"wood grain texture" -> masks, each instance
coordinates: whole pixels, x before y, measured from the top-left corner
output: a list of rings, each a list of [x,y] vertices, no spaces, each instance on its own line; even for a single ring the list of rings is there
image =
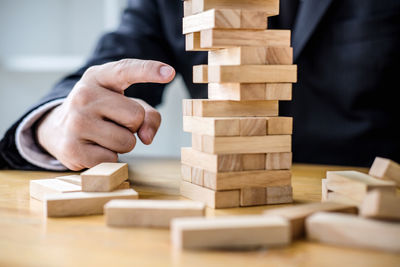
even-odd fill
[[[265,205],[266,203],[266,191],[264,187],[245,187],[247,188],[242,188],[240,191],[240,206],[250,206]]]
[[[207,83],[208,81],[208,65],[197,65],[193,66],[193,83]]]
[[[252,170],[264,170],[265,168],[265,158],[266,154],[262,153],[260,154],[242,154],[242,162],[243,170],[247,170],[245,171]]]
[[[262,11],[267,13],[272,16],[279,14],[279,0],[249,0],[245,1],[239,0],[192,0],[192,13],[194,14],[206,11],[207,10],[215,8],[231,8],[243,10],[253,10]]]
[[[191,182],[194,184],[201,186],[203,186],[204,182],[204,173],[203,169],[195,167],[192,167],[191,170]]]
[[[270,170],[290,169],[292,165],[292,153],[290,152],[283,152],[279,153],[268,153],[266,154],[266,158],[265,169]]]
[[[265,203],[268,204],[283,204],[292,203],[293,201],[293,190],[291,185],[287,185],[285,186],[268,186],[266,189],[266,198]]]
[[[389,194],[376,190],[372,190],[374,191],[369,192],[364,199],[360,208],[360,215],[364,217],[370,218],[392,220],[400,221],[400,198],[394,194]]]
[[[267,131],[267,119],[265,118],[241,118],[240,121],[240,136],[262,136],[266,135]]]
[[[240,127],[239,118],[215,118],[205,117],[183,116],[183,129],[185,132],[189,132],[198,134],[202,135],[221,136],[240,136]]]
[[[128,165],[125,163],[100,163],[94,167],[82,173],[81,172],[82,184],[82,191],[89,192],[106,192],[111,191],[115,189],[123,182],[128,179]]]
[[[291,135],[293,132],[293,118],[291,117],[285,117],[282,116],[278,117],[271,117],[267,118],[267,134],[270,135]]]
[[[392,160],[379,157],[376,157],[369,171],[369,175],[373,176],[377,178],[385,180],[394,181],[399,189],[400,187],[400,165]]]
[[[268,100],[292,100],[292,83],[267,83],[266,86],[265,99]]]
[[[195,32],[193,33],[189,33],[185,35],[185,50],[188,51],[208,51],[211,49],[206,48],[202,48],[200,47],[200,43],[201,37],[200,32]]]

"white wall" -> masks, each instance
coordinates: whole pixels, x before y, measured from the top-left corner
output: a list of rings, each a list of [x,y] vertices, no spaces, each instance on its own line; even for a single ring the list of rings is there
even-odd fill
[[[103,32],[116,26],[121,9],[124,5],[125,0],[18,0],[0,0],[0,137],[2,137],[8,127],[18,118],[34,103],[49,90],[54,83],[70,71],[78,67],[91,52],[98,38]],[[179,76],[166,90],[164,96],[164,104],[159,107],[163,120],[159,133],[150,147],[138,144],[134,152],[136,154],[158,156],[179,156],[180,147],[190,145],[190,136],[182,131],[181,99],[189,97]]]

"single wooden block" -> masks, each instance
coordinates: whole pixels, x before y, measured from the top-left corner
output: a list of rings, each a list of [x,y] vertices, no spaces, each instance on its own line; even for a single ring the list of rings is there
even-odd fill
[[[292,203],[293,201],[293,194],[292,187],[291,185],[287,185],[285,186],[269,186],[265,189],[266,191],[266,204],[279,204]]]
[[[352,205],[356,206],[360,206],[361,202],[362,201],[357,201],[345,195],[343,195],[339,193],[328,190],[327,197],[326,201],[339,203]]]
[[[305,222],[306,218],[314,213],[322,211],[329,212],[357,213],[357,206],[345,204],[336,203],[332,202],[324,202],[320,203],[312,203],[292,206],[274,209],[269,209],[264,212],[265,215],[274,215],[281,216],[289,220],[291,226],[291,230],[292,240],[303,236],[305,228]]]
[[[270,135],[284,135],[286,134],[291,135],[293,132],[293,118],[291,117],[283,117],[279,116],[281,117],[269,117],[267,120],[267,134]]]
[[[183,99],[182,104],[183,116],[192,116],[193,114],[193,103],[192,99]]]
[[[400,224],[396,223],[385,222],[362,218],[353,215],[349,215],[332,213],[327,213],[321,212],[310,216],[306,221],[307,238],[313,241],[315,241],[340,246],[344,246],[366,248],[386,251],[400,253]]]
[[[297,81],[297,65],[241,65],[225,66],[209,65],[208,68],[208,80],[203,79],[200,81],[195,81],[193,82],[212,83],[281,83],[292,83]]]
[[[278,101],[258,100],[241,101],[219,100],[197,99],[193,99],[193,116],[208,117],[249,117],[272,116],[277,116],[279,108],[278,107]]]
[[[201,186],[203,186],[204,177],[204,173],[203,169],[198,168],[196,167],[192,167],[191,170],[191,182],[194,184]]]
[[[193,66],[193,83],[207,83],[208,81],[208,65],[197,65]]]
[[[180,188],[180,194],[184,197],[197,201],[205,203],[208,207],[217,209],[220,208],[228,208],[239,207],[239,190],[220,191],[216,191],[203,187],[184,181],[181,181]]]
[[[184,17],[191,16],[192,14],[192,0],[185,0],[184,2],[183,0],[183,5]]]
[[[267,131],[267,119],[265,118],[260,118],[254,117],[256,118],[241,118],[240,121],[240,136],[262,136],[266,135]]]
[[[178,218],[173,220],[171,224],[171,237],[172,245],[177,248],[194,249],[210,249],[254,247],[263,246],[273,247],[289,245],[290,241],[290,230],[288,222],[284,219],[279,217],[269,217],[253,215],[245,216],[210,217],[206,218]]]
[[[181,176],[183,180],[191,183],[192,181],[191,174],[192,172],[191,167],[185,164],[181,164]],[[183,152],[182,151],[182,154],[183,156]],[[183,147],[182,150],[183,151]]]
[[[208,98],[211,100],[267,100],[265,95],[265,91],[266,85],[265,83],[208,83]],[[272,100],[281,100],[276,98]]]
[[[265,170],[265,158],[266,154],[261,153],[259,154],[242,154],[242,162],[243,170],[247,171],[254,170]]]
[[[42,201],[46,195],[53,194],[58,194],[72,192],[77,192],[81,191],[81,186],[70,183],[57,179],[51,178],[51,179],[30,180],[30,197]]]
[[[364,217],[391,220],[395,220],[400,221],[400,197],[390,194],[386,194],[382,192],[374,190],[368,193],[364,199],[362,204],[360,208],[360,215]]]
[[[124,163],[100,163],[94,167],[82,173],[81,172],[82,182],[82,190],[86,192],[104,192],[111,191],[115,189],[123,182],[128,179],[128,164]]]
[[[265,99],[268,100],[292,100],[292,83],[268,83],[267,85],[266,83]]]
[[[166,200],[110,200],[104,207],[104,211],[107,225],[115,227],[153,227],[168,228],[172,219],[180,217],[200,217],[205,215],[205,205],[199,202]]]
[[[394,181],[397,185],[397,187],[400,187],[400,165],[392,160],[379,157],[376,157],[369,171],[369,175],[385,180]]]
[[[287,152],[291,152],[291,136],[289,135],[256,136],[223,137],[215,137],[211,136],[203,135],[201,141],[201,151],[208,153],[217,154],[237,154],[260,153]]]
[[[210,29],[206,30],[201,30],[199,39],[200,45],[198,46],[202,49],[214,49],[234,47],[241,46],[255,46],[259,47],[263,46],[268,47],[274,46],[283,47],[290,47],[290,30],[239,30]]]
[[[242,46],[240,47],[232,47],[224,49],[214,50],[208,52],[208,64],[211,65],[289,65],[293,64],[293,47],[272,47],[274,46],[269,47],[261,46],[262,47],[252,46]]]
[[[266,154],[266,158],[265,169],[268,170],[272,170],[291,169],[292,163],[292,153],[290,152],[283,152],[281,153],[268,153]]]
[[[219,136],[240,136],[240,129],[239,118],[213,118],[205,117],[183,116],[183,129],[185,132],[189,132],[202,135]]]
[[[189,16],[183,18],[183,34],[198,32],[202,30],[210,29],[214,28],[225,29],[244,29],[265,30],[267,27],[267,18],[268,14],[264,12],[255,10],[253,11],[249,11],[237,9],[213,9],[197,14]]]
[[[253,0],[249,1],[235,0],[192,0],[192,13],[195,14],[211,9],[232,8],[242,10],[254,10],[261,11],[265,12],[271,16],[279,14],[279,0]]]
[[[138,194],[135,190],[131,189],[124,189],[110,192],[75,192],[71,193],[59,194],[46,195],[44,199],[44,206],[45,214],[49,217],[56,217],[79,216],[101,214],[103,213],[103,208],[104,204],[113,199],[138,199]]]
[[[265,205],[266,203],[266,192],[265,188],[261,187],[245,187],[247,188],[242,188],[240,191],[240,206],[248,206]]]
[[[332,191],[339,193],[353,199],[357,201],[362,201],[366,195],[368,191],[375,189],[380,190],[395,194],[396,190],[395,183],[392,181],[387,181],[381,180],[360,172],[354,171],[327,171],[327,188]]]
[[[200,39],[201,37],[200,32],[195,32],[193,33],[189,33],[185,35],[185,50],[188,51],[208,51],[211,49],[205,48],[201,48],[200,45]]]
[[[327,184],[326,186],[327,180],[326,178],[325,178],[321,180],[321,201],[327,201],[328,199],[328,194],[329,190],[327,188]]]
[[[206,187],[215,190],[228,190],[239,189],[247,187],[257,187],[280,186],[291,185],[291,172],[289,171],[280,170],[272,171],[259,170],[257,171],[246,171],[224,172],[215,173],[207,171],[204,171],[204,187]]]
[[[62,176],[54,178],[65,182],[71,183],[75,185],[81,186],[82,182],[81,176],[79,175],[70,175],[66,176]]]

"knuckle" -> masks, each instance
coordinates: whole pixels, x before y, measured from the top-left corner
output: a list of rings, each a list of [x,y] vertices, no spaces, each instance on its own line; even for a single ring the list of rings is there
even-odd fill
[[[161,123],[162,117],[161,119],[161,115],[157,110],[153,109],[148,111],[148,115],[150,119],[154,126],[159,127]]]
[[[126,122],[126,126],[129,128],[137,129],[143,123],[145,115],[145,113],[144,109],[140,105],[136,105],[136,107],[134,107],[127,118]]]
[[[71,93],[71,97],[70,101],[72,106],[77,107],[83,107],[88,105],[95,100],[96,96],[96,95],[93,89],[88,85],[81,81],[79,82],[78,82],[74,88],[74,91],[72,95]]]
[[[98,72],[99,68],[99,66],[97,65],[93,65],[95,66],[89,66],[91,67],[87,68],[83,75],[83,76],[87,77],[85,76],[91,76]]]
[[[131,63],[131,60],[129,59],[122,59],[118,61],[117,61],[115,65],[114,66],[114,70],[116,77],[119,81],[119,83],[123,85],[123,87],[129,87],[129,85],[130,85],[126,76],[127,71],[126,71],[129,67]]]
[[[128,137],[124,139],[123,146],[122,146],[123,148],[121,152],[121,153],[125,153],[129,152],[133,150],[136,144],[136,139],[134,135],[133,134],[129,134],[129,136],[126,136]]]

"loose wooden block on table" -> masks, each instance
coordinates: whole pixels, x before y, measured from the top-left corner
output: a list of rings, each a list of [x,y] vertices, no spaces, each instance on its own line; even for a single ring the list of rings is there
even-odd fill
[[[195,40],[200,42],[195,44],[202,49],[216,49],[243,46],[269,47],[274,46],[281,47],[283,46],[290,47],[290,30],[234,30],[212,29],[200,31],[200,36]]]
[[[268,117],[267,120],[267,129],[266,134],[269,135],[280,135],[289,134],[289,135],[293,133],[293,118],[291,117],[285,117],[281,116],[279,117]]]
[[[270,186],[266,187],[266,199],[265,203],[268,204],[277,204],[292,203],[293,201],[292,185],[287,185],[285,186]]]
[[[80,186],[57,179],[51,178],[51,179],[30,180],[30,195],[31,197],[41,201],[45,198],[46,195],[53,194],[58,194],[70,192],[77,192],[81,191],[81,186]]]
[[[265,30],[267,27],[267,18],[268,14],[262,11],[253,10],[253,11],[244,10],[236,9],[213,9],[197,14],[189,16],[183,18],[183,34],[191,33],[196,32],[203,30],[215,28],[226,29],[254,29]]]
[[[326,201],[340,203],[347,204],[351,205],[358,206],[361,204],[361,201],[357,201],[345,195],[339,194],[341,193],[333,192],[328,190],[327,197],[327,199],[323,201]]]
[[[230,208],[239,206],[239,190],[220,191],[216,191],[203,187],[185,181],[181,181],[180,188],[180,194],[184,197],[197,201],[205,203],[208,207],[215,208]]]
[[[250,0],[252,1],[234,0],[192,0],[192,13],[195,14],[211,9],[216,8],[231,8],[243,10],[254,10],[261,11],[265,12],[271,16],[279,14],[279,0]]]
[[[117,227],[134,227],[132,226],[141,227],[169,227],[170,222],[173,218],[184,217],[199,217],[205,215],[205,205],[199,202],[166,200],[110,200],[104,207],[104,211],[107,225]]]
[[[193,116],[206,117],[250,117],[273,116],[277,116],[279,110],[278,105],[278,101],[260,100],[237,101],[223,100],[194,99],[192,103],[193,103]]]
[[[380,179],[386,180],[393,181],[396,183],[397,187],[400,187],[400,165],[397,163],[389,159],[378,157],[376,157],[369,171],[369,175],[373,176]]]
[[[101,214],[103,213],[103,208],[104,204],[113,199],[138,199],[138,194],[135,190],[131,189],[124,189],[122,190],[118,190],[111,192],[78,192],[59,194],[46,195],[44,201],[44,206],[45,214],[47,214],[47,217],[56,217],[77,216]]]
[[[274,215],[281,216],[285,218],[290,222],[292,239],[300,238],[304,233],[305,221],[307,217],[314,213],[322,211],[329,212],[357,213],[357,207],[353,205],[336,203],[332,202],[325,202],[321,203],[313,203],[274,209],[268,210],[263,213],[266,215]]]
[[[240,206],[249,206],[262,205],[266,204],[266,191],[264,187],[245,187],[240,190]]]
[[[190,249],[219,248],[236,248],[262,246],[284,246],[290,243],[290,231],[288,223],[285,219],[278,217],[266,217],[265,216],[234,216],[224,217],[202,218],[182,218],[174,219],[171,224],[171,240],[174,247]]]
[[[290,152],[283,152],[279,153],[267,153],[266,156],[265,169],[268,170],[275,170],[290,169],[292,165],[292,153]]]
[[[364,199],[362,204],[360,207],[360,215],[364,217],[379,219],[394,220],[400,221],[400,197],[390,194],[386,194],[382,192],[374,190],[368,193]]]
[[[82,182],[82,190],[86,192],[104,192],[111,191],[117,188],[123,182],[128,179],[128,165],[125,163],[101,163],[94,167],[82,173],[81,172]]]
[[[215,118],[203,117],[187,116],[183,116],[183,129],[185,132],[189,132],[203,135],[220,136],[240,136],[240,120],[236,118]]]
[[[317,213],[307,218],[306,225],[307,237],[311,240],[334,245],[364,248],[374,249],[400,253],[400,224],[378,221],[350,215],[331,213],[322,213]]]
[[[62,176],[54,178],[65,182],[71,183],[76,185],[81,186],[82,180],[80,175],[69,175],[67,176]]]
[[[367,192],[374,189],[378,189],[386,192],[394,194],[396,191],[395,183],[391,181],[385,181],[381,180],[360,172],[354,171],[327,171],[327,188],[332,191],[346,196],[357,201],[362,201],[365,196],[366,196]]]

